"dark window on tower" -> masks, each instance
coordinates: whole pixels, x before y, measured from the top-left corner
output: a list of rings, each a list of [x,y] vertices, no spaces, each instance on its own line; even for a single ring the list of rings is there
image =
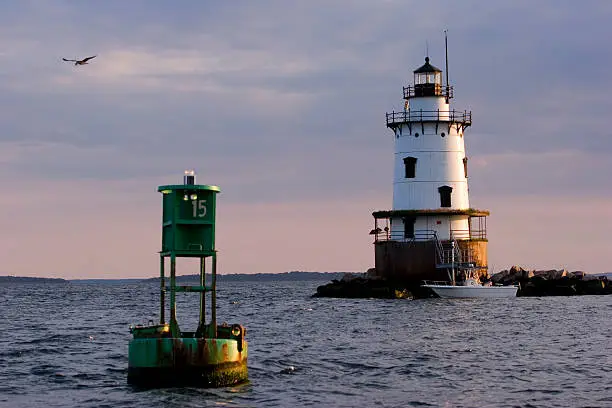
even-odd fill
[[[405,167],[405,178],[415,178],[416,166],[417,158],[413,157],[407,157],[403,159]]]
[[[468,178],[468,158],[466,157],[463,158],[463,163],[465,178]]]
[[[403,219],[404,227],[404,238],[414,238],[414,232],[415,218],[413,217],[406,217]]]
[[[441,207],[451,207],[451,197],[452,187],[448,186],[442,186],[438,188],[438,189],[440,196]]]

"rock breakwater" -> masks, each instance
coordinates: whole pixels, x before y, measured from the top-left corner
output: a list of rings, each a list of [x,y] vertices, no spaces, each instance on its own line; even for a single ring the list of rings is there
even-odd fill
[[[606,276],[600,276],[588,274],[582,271],[575,271],[571,272],[564,269],[560,270],[533,270],[525,269],[519,266],[512,266],[510,269],[501,271],[492,275],[489,279],[495,284],[507,285],[518,284],[520,287],[517,296],[565,296],[588,295],[605,295],[612,294],[612,282],[608,280]]]
[[[612,282],[605,276],[592,275],[581,271],[554,270],[533,270],[525,269],[519,266],[513,266],[509,269],[503,270],[490,276],[487,280],[497,285],[519,285],[517,297],[600,295],[607,295],[612,294]],[[436,295],[428,289],[420,287],[421,282],[393,282],[376,276],[374,268],[363,274],[346,273],[341,279],[335,279],[329,283],[318,287],[313,297],[354,298],[413,299],[435,297]]]

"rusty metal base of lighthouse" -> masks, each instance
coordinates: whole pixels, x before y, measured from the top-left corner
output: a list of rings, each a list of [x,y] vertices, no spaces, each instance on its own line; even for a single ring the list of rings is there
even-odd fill
[[[438,261],[436,241],[388,241],[375,241],[375,267],[377,275],[391,281],[406,284],[418,283],[424,280],[445,281],[449,279],[446,268],[441,268]],[[487,250],[488,242],[482,239],[477,240],[458,240],[457,242],[461,251],[471,254],[475,264],[483,266],[476,273],[483,278],[487,276]]]
[[[474,275],[482,280],[488,278],[488,261],[487,256],[488,242],[486,230],[486,218],[489,214],[487,210],[467,209],[463,210],[445,209],[425,210],[378,211],[373,213],[375,220],[375,228],[371,232],[374,238],[376,276],[392,282],[410,286],[425,281],[450,281],[449,271],[454,267],[470,270]],[[408,234],[394,232],[391,227],[393,218],[398,219],[405,216],[420,216],[430,228],[423,230],[415,230]],[[436,231],[435,228],[443,217],[458,217],[469,217],[469,230]],[[378,228],[381,222],[384,229]]]

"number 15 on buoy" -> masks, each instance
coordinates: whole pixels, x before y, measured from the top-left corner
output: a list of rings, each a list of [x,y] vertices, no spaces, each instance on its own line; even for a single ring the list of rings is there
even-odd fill
[[[205,199],[201,199],[199,200],[192,200],[192,204],[193,216],[195,218],[200,218],[205,217],[207,211],[206,208],[206,201]]]

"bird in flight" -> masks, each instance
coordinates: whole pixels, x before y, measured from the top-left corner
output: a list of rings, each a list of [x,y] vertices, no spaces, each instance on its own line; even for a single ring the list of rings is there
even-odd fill
[[[63,61],[70,62],[74,62],[75,64],[73,65],[84,65],[88,64],[88,61],[96,57],[96,55],[90,57],[88,57],[81,60],[69,59],[63,58],[62,57]]]

